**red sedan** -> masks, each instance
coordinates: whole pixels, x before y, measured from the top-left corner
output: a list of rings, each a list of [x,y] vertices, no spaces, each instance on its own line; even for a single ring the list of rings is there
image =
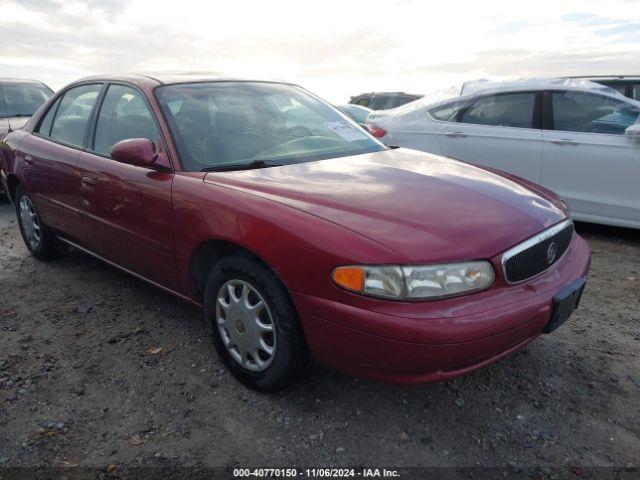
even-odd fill
[[[16,208],[21,232],[31,253],[40,260],[52,259],[71,245],[203,308],[215,348],[234,375],[251,388],[267,391],[284,387],[306,374],[314,361],[356,375],[402,383],[429,382],[464,374],[501,358],[564,322],[579,303],[590,261],[589,249],[574,230],[563,201],[539,186],[442,157],[403,149],[388,149],[342,113],[295,84],[223,78],[123,76],[86,78],[62,89],[23,128],[6,136],[0,175]]]

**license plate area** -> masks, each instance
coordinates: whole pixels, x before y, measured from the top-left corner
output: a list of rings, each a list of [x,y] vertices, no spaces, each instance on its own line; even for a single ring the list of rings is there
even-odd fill
[[[553,310],[551,318],[543,330],[543,333],[550,333],[563,324],[571,315],[578,306],[586,283],[586,278],[579,278],[559,291],[553,298]]]

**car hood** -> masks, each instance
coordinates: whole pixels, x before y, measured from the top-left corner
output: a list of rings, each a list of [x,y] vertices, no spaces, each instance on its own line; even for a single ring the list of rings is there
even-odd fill
[[[26,124],[30,117],[8,117],[10,118],[4,117],[6,118],[0,118],[0,136],[4,136],[11,130],[15,130],[21,128]]]
[[[549,196],[542,196],[518,182],[474,166],[439,156],[406,149],[395,149],[369,154],[277,167],[231,172],[214,172],[206,174],[205,181],[263,197],[309,213],[356,232],[397,252],[411,262],[430,262],[491,258],[517,243],[562,220],[566,216],[557,200]]]

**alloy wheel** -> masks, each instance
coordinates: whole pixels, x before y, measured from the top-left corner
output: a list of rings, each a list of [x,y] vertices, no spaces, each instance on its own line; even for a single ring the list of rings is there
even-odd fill
[[[29,245],[32,250],[37,250],[42,242],[40,222],[36,211],[30,199],[25,194],[20,200],[19,206],[20,212],[21,222],[26,239]]]

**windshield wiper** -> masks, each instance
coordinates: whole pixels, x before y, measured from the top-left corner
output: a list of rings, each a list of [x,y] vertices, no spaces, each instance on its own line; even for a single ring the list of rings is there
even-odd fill
[[[226,171],[243,170],[263,168],[282,166],[283,164],[274,161],[268,160],[254,160],[247,163],[231,163],[212,166],[206,167],[201,169],[202,172],[215,172]]]
[[[31,117],[32,115],[33,114],[15,113],[17,114],[5,115],[1,115],[0,118],[12,118]]]

